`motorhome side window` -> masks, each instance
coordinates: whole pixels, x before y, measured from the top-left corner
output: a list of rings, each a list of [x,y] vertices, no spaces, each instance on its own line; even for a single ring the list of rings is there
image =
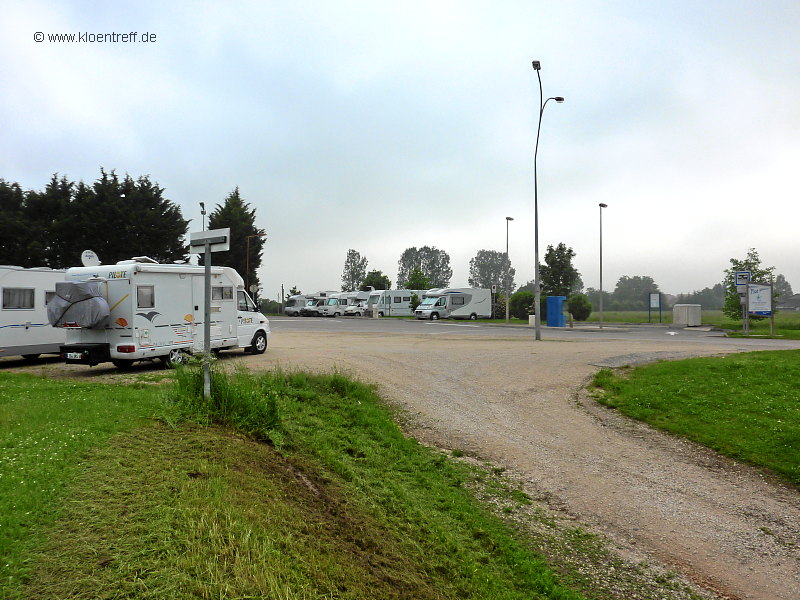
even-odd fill
[[[401,297],[394,297],[394,303],[401,303],[402,299]]]
[[[241,311],[251,312],[255,312],[256,310],[255,306],[252,300],[242,291],[237,291],[238,306],[238,310]]]
[[[233,290],[232,286],[213,286],[212,289],[212,300],[233,300]]]
[[[452,298],[452,304],[455,305],[464,305],[465,299],[466,298],[457,296]]]
[[[154,286],[150,285],[141,285],[137,287],[137,308],[155,308],[154,293]]]
[[[20,288],[3,288],[2,295],[2,309],[34,309],[34,289]]]

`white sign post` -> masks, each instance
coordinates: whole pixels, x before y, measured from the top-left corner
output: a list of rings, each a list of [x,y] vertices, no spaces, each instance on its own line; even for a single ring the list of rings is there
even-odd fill
[[[230,228],[225,228],[194,233],[190,233],[190,247],[197,250],[203,247],[205,272],[204,303],[204,357],[203,361],[204,373],[204,400],[211,400],[210,367],[211,354],[210,345],[211,305],[211,252],[230,251]]]
[[[744,271],[737,271],[735,274],[735,284],[737,292],[740,296],[742,308],[743,330],[745,334],[749,334],[749,319],[747,307],[747,287],[751,279],[752,271],[746,270]]]

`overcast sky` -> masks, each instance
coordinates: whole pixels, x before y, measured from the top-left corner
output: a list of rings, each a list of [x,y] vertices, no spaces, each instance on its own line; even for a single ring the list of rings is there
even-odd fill
[[[547,103],[542,123],[538,162],[540,252],[562,241],[576,251],[575,263],[587,287],[599,285],[599,203],[603,202],[604,289],[612,289],[620,276],[649,275],[667,293],[689,292],[719,283],[731,257],[743,258],[751,246],[800,292],[797,173],[800,166],[800,1],[767,1],[349,2],[52,2],[5,0],[0,25],[0,177],[29,189],[43,189],[54,172],[89,183],[98,178],[100,167],[134,176],[149,175],[192,221],[190,230],[201,230],[200,201],[212,208],[237,186],[268,234],[260,275],[266,297],[278,298],[281,284],[307,291],[339,288],[346,251],[353,247],[395,282],[399,255],[410,246],[432,245],[450,253],[454,287],[467,284],[469,260],[481,249],[506,250],[506,216],[510,216],[510,254],[518,286],[533,278],[534,232],[533,160],[540,90],[530,61],[539,59],[545,97],[565,96],[565,104]],[[50,34],[137,33],[136,41],[55,43]]]

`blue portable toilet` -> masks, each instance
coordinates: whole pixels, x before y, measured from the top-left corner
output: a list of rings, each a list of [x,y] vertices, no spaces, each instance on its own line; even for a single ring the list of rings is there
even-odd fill
[[[546,319],[548,327],[566,327],[566,318],[563,309],[563,304],[566,300],[566,296],[547,296],[547,304]]]

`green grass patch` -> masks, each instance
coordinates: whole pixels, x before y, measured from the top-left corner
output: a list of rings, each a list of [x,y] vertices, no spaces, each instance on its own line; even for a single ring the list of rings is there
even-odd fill
[[[30,551],[45,538],[43,530],[53,522],[65,500],[67,486],[81,469],[90,449],[107,441],[111,436],[139,425],[143,419],[156,411],[160,403],[152,390],[133,387],[120,387],[47,380],[32,376],[0,373],[0,597],[16,597],[9,590],[16,590],[30,571]]]
[[[207,404],[198,393],[199,370],[191,368],[177,372],[175,388],[167,394],[149,385],[139,389],[103,384],[50,383],[30,377],[8,376],[3,398],[13,398],[10,414],[26,413],[39,385],[48,389],[44,394],[75,405],[70,411],[47,410],[50,432],[86,420],[84,443],[69,464],[57,494],[41,498],[36,534],[25,525],[16,539],[18,568],[0,582],[0,598],[265,598],[288,599],[335,598],[414,598],[578,599],[584,597],[564,587],[512,528],[480,505],[467,485],[476,481],[475,469],[405,437],[372,389],[338,374],[325,376],[276,372],[253,377],[237,371],[226,377],[216,372],[213,401]],[[34,419],[19,418],[9,422],[26,436],[36,429]],[[159,397],[169,396],[157,420],[141,420],[154,412]],[[519,490],[508,499],[512,508],[531,501]],[[0,469],[1,481],[17,470],[5,461]],[[16,511],[5,522],[24,522],[25,512]],[[35,460],[30,444],[19,452]]]
[[[596,375],[594,385],[605,390],[599,401],[628,415],[664,430],[687,437],[735,459],[770,469],[796,485],[800,484],[800,366],[800,350],[735,354],[719,358],[699,358],[637,367],[622,377],[605,368]]]

